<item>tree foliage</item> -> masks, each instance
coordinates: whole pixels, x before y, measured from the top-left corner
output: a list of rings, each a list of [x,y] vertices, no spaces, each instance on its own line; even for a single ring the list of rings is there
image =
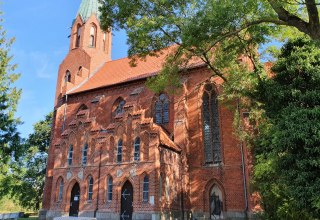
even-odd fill
[[[260,62],[260,57],[257,51],[260,45],[270,42],[274,39],[283,40],[305,36],[315,41],[320,40],[319,0],[174,0],[101,0],[102,4],[101,10],[102,14],[101,21],[103,28],[124,28],[128,32],[129,55],[134,66],[136,59],[144,59],[147,55],[156,56],[163,48],[175,45],[173,52],[168,57],[167,62],[159,75],[148,82],[150,88],[157,92],[165,89],[166,85],[173,86],[179,83],[179,73],[187,66],[189,61],[195,58],[202,60],[211,71],[213,77],[217,76],[225,80],[223,100],[240,100],[241,107],[250,111],[250,119],[255,121],[259,126],[252,132],[244,132],[239,129],[238,136],[247,141],[248,146],[255,146],[256,159],[255,170],[255,182],[262,196],[263,204],[269,219],[308,219],[319,215],[319,182],[318,178],[319,162],[318,136],[319,126],[317,122],[318,114],[318,68],[319,62],[318,45],[301,39],[290,43],[284,48],[274,69],[276,76],[270,80]],[[247,63],[238,62],[239,57],[248,57],[253,67],[248,68]],[[238,116],[234,126],[241,128]]]
[[[264,206],[269,217],[273,219],[313,219],[320,216],[320,123],[318,123],[320,116],[320,50],[316,43],[306,39],[299,39],[285,44],[277,61],[272,69],[274,72],[274,77],[267,79],[259,85],[256,96],[262,104],[267,122],[264,124],[255,146],[257,162],[255,177],[256,184],[264,199]]]
[[[2,20],[0,17],[0,166],[2,167],[1,171],[3,172],[7,171],[7,165],[11,159],[18,158],[21,151],[19,147],[20,147],[20,139],[19,134],[16,129],[17,125],[20,123],[19,120],[15,119],[14,114],[16,110],[17,104],[20,97],[21,91],[13,86],[14,82],[19,78],[19,74],[15,73],[16,65],[12,64],[12,57],[10,54],[10,48],[15,39],[6,39],[6,32],[2,26]],[[1,17],[1,11],[0,14]]]
[[[102,14],[101,21],[103,28],[123,28],[128,32],[129,55],[133,58],[132,63],[139,57],[143,58],[147,55],[154,55],[162,49],[175,44],[179,48],[174,55],[175,59],[169,58],[170,65],[181,65],[181,59],[187,62],[193,57],[197,57],[207,64],[213,75],[221,77],[226,81],[228,77],[224,70],[237,65],[236,61],[240,55],[248,55],[255,63],[258,59],[256,51],[258,45],[268,42],[271,37],[283,37],[294,34],[298,35],[302,33],[307,35],[314,39],[320,39],[320,28],[318,10],[319,1],[313,0],[305,0],[301,1],[291,0],[239,0],[235,1],[229,0],[136,0],[132,1],[124,0],[101,0],[102,4],[101,10]],[[221,53],[216,53],[218,48]]]
[[[52,122],[52,113],[47,114],[44,120],[37,122],[34,126],[34,130],[25,142],[23,146],[25,150],[18,163],[11,164],[11,168],[9,173],[1,179],[0,195],[9,195],[17,201],[19,205],[28,209],[39,210],[41,205],[46,171],[46,164],[48,155],[48,151],[50,143]]]

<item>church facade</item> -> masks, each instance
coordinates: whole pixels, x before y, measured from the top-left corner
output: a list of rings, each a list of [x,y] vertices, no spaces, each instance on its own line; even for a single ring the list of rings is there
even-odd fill
[[[233,123],[234,113],[220,103],[216,98],[221,92],[222,81],[218,78],[212,78],[211,74],[202,62],[193,61],[186,72],[182,73],[181,79],[182,87],[174,94],[163,93],[155,94],[145,86],[146,80],[159,72],[171,48],[164,49],[158,57],[147,57],[146,61],[138,61],[137,67],[130,67],[128,58],[111,61],[111,33],[102,31],[99,23],[98,0],[83,0],[71,30],[69,53],[60,65],[57,82],[51,145],[49,151],[43,206],[40,212],[40,219],[51,219],[62,216],[94,217],[98,219],[126,220],[194,219],[243,219],[253,210],[254,202],[249,192],[250,168],[250,154],[239,140],[234,136]]]

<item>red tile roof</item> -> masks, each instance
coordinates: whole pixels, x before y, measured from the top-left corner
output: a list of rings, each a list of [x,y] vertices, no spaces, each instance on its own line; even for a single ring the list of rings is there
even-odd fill
[[[90,77],[78,86],[72,89],[67,92],[69,94],[73,94],[81,92],[98,88],[101,88],[122,83],[145,78],[155,75],[160,71],[169,53],[172,52],[175,47],[170,47],[161,51],[161,53],[157,56],[149,56],[144,60],[137,60],[137,64],[134,68],[129,64],[130,60],[129,58],[124,58],[117,60],[107,62],[99,69],[94,73],[92,73]],[[199,59],[195,59],[189,62],[189,67],[195,67],[203,64],[203,62],[198,60]]]

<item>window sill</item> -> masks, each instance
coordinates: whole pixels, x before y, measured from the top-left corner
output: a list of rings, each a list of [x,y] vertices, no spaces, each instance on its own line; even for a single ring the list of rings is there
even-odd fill
[[[203,165],[203,167],[209,167],[207,168],[214,167],[220,167],[224,165],[221,161],[220,163],[206,164]]]

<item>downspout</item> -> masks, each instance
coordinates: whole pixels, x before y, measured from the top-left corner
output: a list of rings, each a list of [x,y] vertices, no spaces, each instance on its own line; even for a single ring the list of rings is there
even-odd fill
[[[182,155],[180,152],[180,167],[181,165],[180,169],[181,167],[180,172],[180,190],[181,194],[180,199],[182,201],[180,201],[182,213],[182,220],[184,220],[184,198],[183,183],[182,185],[183,179],[182,180],[183,176],[183,173],[182,168],[183,170],[182,161]]]
[[[243,147],[243,141],[241,141],[240,144],[242,168],[243,182],[244,193],[245,205],[245,219],[249,218],[248,217],[248,197],[247,186],[247,182],[245,166],[245,159]],[[239,121],[241,117],[240,101],[238,98],[237,107],[237,108],[239,116]],[[239,128],[242,132],[242,127],[240,123],[239,124]]]
[[[101,147],[100,145],[99,156],[99,161],[98,176],[98,188],[97,197],[96,208],[94,212],[94,218],[96,218],[97,210],[98,212],[99,199],[99,195],[100,183],[101,163],[102,145]]]

